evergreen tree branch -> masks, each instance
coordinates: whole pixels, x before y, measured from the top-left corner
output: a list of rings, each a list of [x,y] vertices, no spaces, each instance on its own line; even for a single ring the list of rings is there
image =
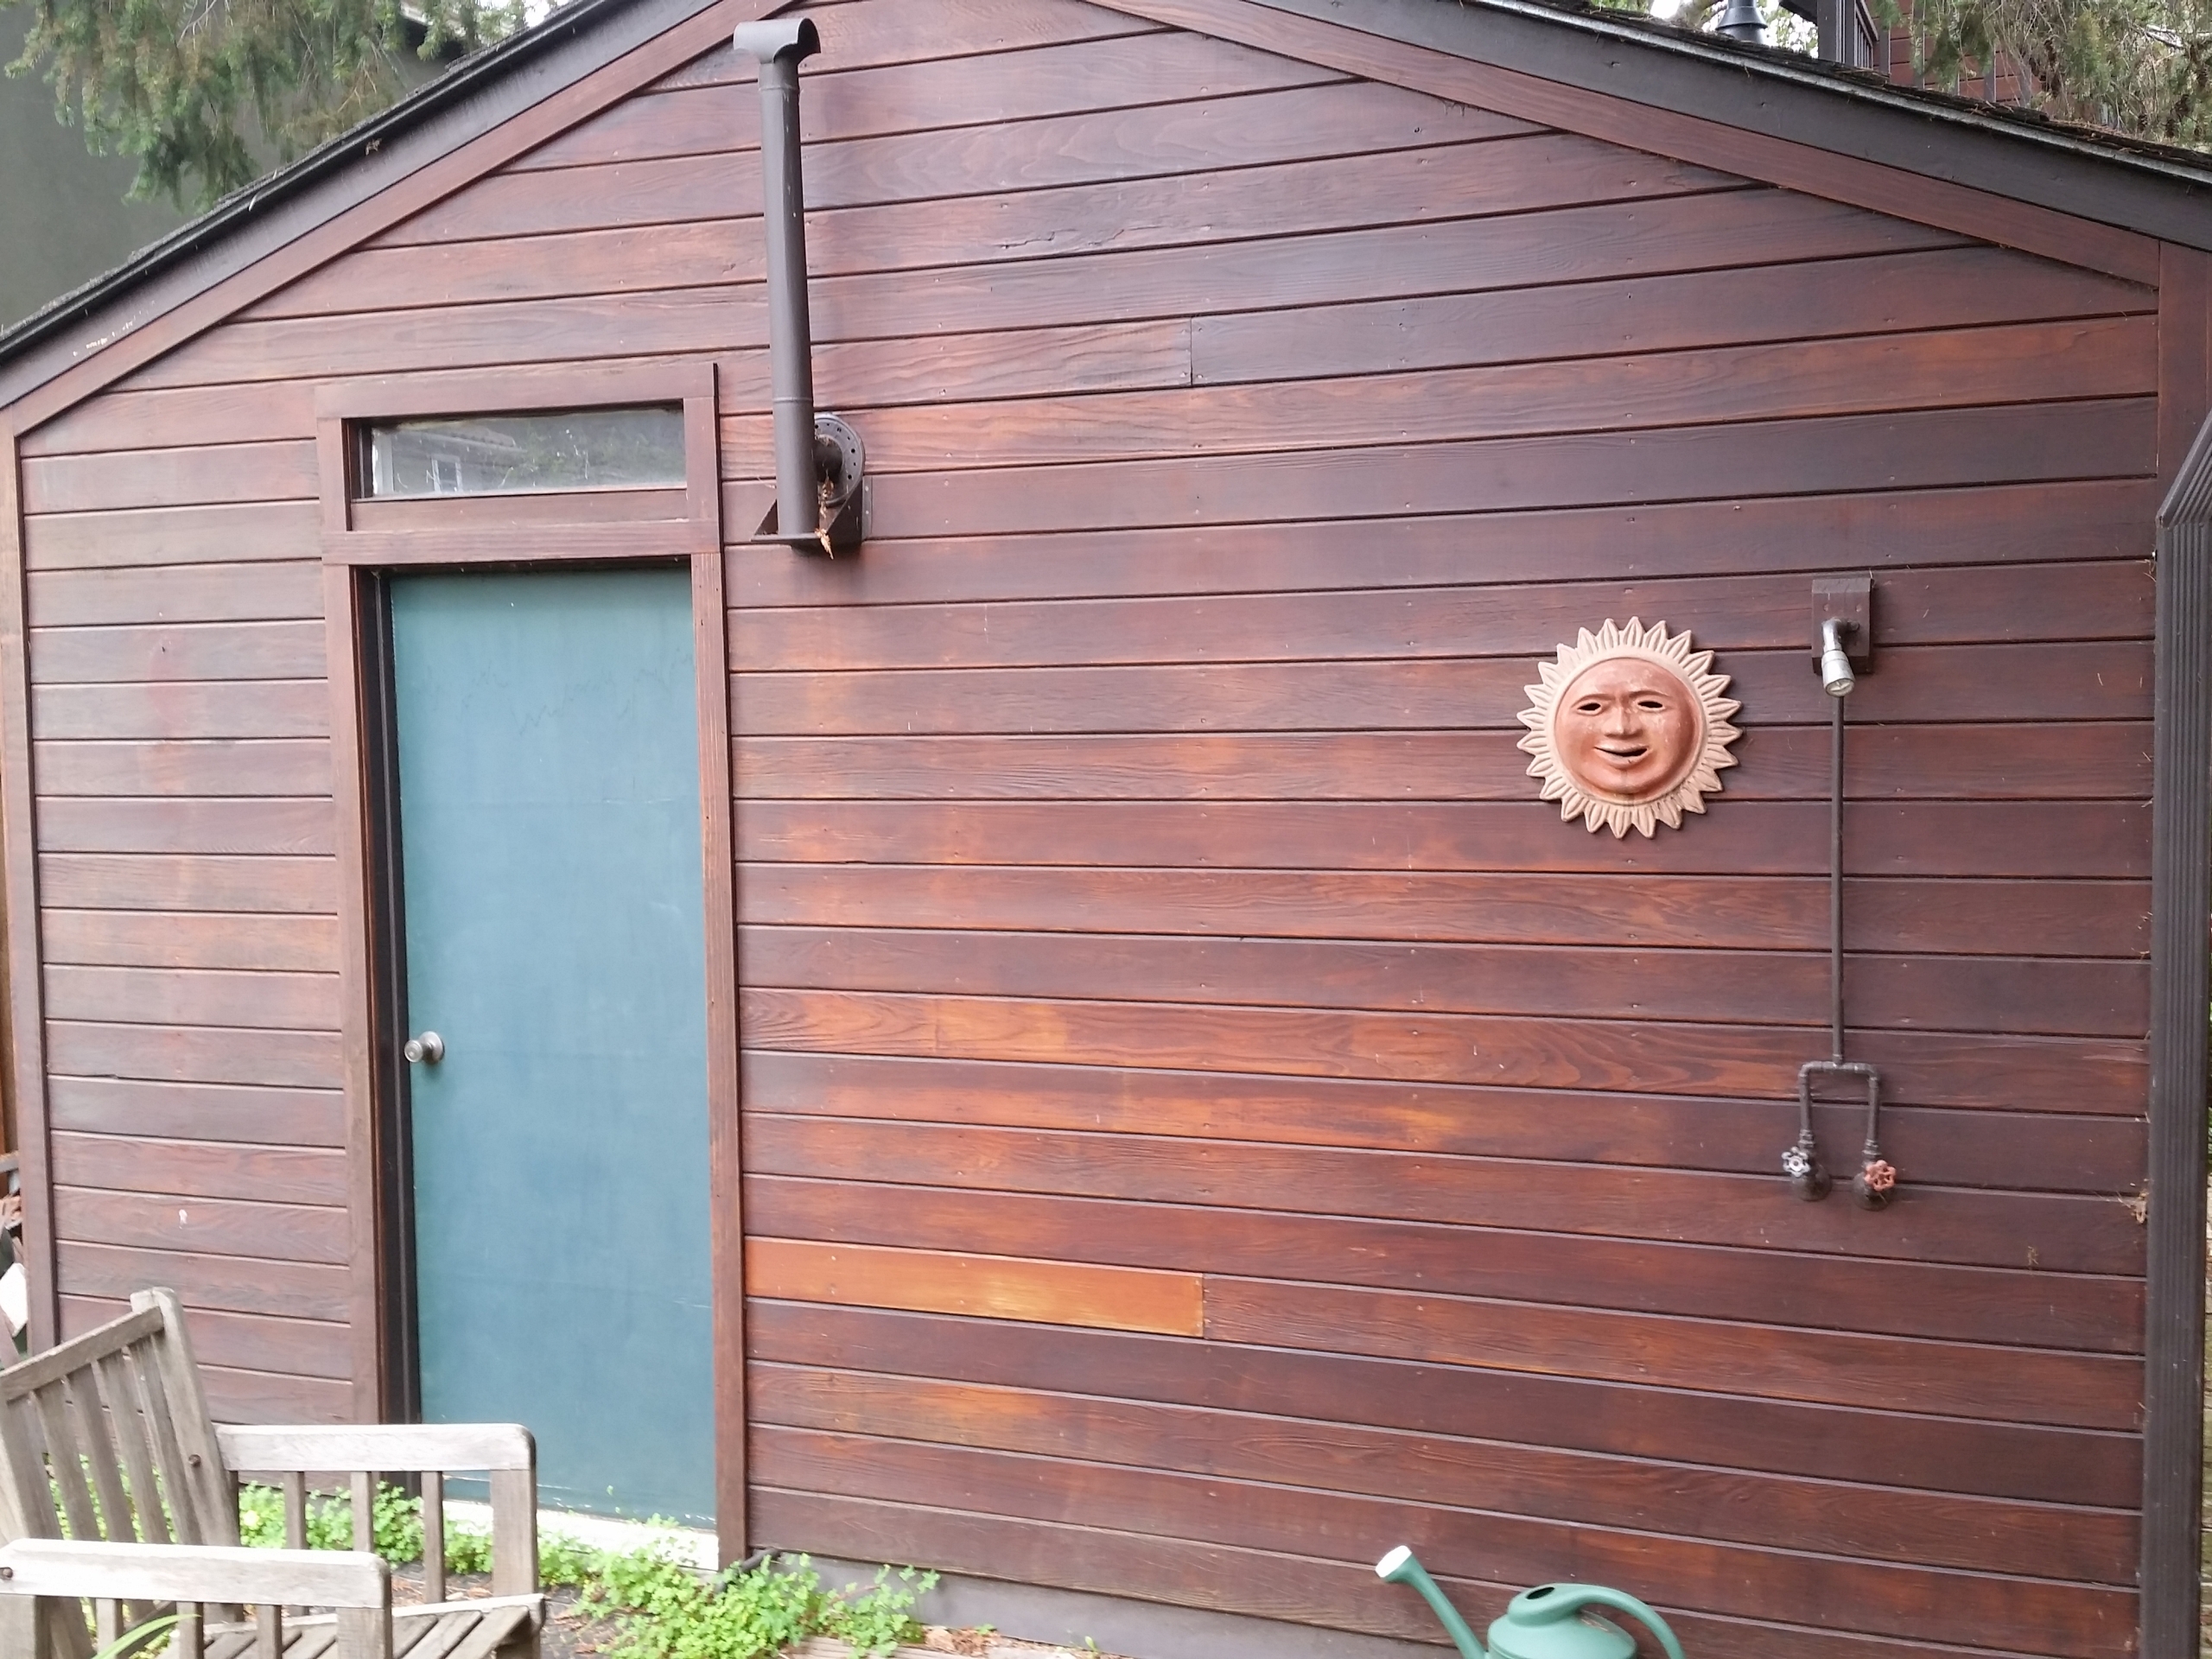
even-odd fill
[[[283,163],[386,107],[405,90],[402,55],[411,50],[426,58],[475,48],[521,26],[522,0],[426,0],[404,12],[400,0],[28,0],[34,15],[20,58],[7,67],[10,74],[41,73],[54,89],[59,118],[81,126],[93,151],[136,156],[135,198],[167,194],[182,207],[203,207],[251,181],[273,159]]]

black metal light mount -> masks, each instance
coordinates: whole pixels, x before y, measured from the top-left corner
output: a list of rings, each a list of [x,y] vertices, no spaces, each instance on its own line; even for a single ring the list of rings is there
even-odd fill
[[[1830,698],[1829,925],[1831,1053],[1827,1058],[1806,1062],[1798,1071],[1799,1131],[1796,1141],[1782,1154],[1782,1168],[1796,1196],[1809,1202],[1824,1198],[1832,1189],[1832,1179],[1821,1163],[1812,1123],[1812,1094],[1815,1078],[1840,1077],[1865,1083],[1867,1116],[1859,1169],[1852,1182],[1853,1198],[1864,1209],[1885,1209],[1893,1196],[1897,1172],[1883,1156],[1879,1145],[1880,1077],[1876,1067],[1845,1058],[1843,913],[1844,709],[1861,674],[1873,666],[1871,575],[1815,578],[1812,585],[1811,652],[1824,690]]]
[[[1727,0],[1721,16],[1713,28],[1720,34],[1747,43],[1764,44],[1765,41],[1764,25],[1754,0]]]
[[[817,27],[804,17],[782,17],[738,25],[732,41],[737,52],[755,57],[759,67],[774,452],[777,500],[751,539],[832,556],[857,549],[863,539],[868,496],[863,444],[852,426],[835,415],[817,415],[814,405],[797,66],[821,48]]]

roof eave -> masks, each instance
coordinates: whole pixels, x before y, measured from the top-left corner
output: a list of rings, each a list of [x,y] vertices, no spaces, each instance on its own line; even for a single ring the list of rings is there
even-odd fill
[[[278,171],[234,194],[111,270],[0,333],[0,408],[185,299],[272,251],[308,225],[335,216],[569,83],[714,3],[715,0],[574,0],[537,24],[461,60],[437,79]]]
[[[1949,96],[1893,86],[1871,73],[1601,10],[1522,0],[1249,0],[1253,4],[1789,142],[1821,148],[2144,235],[2212,251],[2212,157],[2193,162],[2186,152],[2107,137]]]
[[[1539,0],[1251,0],[1251,3],[1787,141],[1833,150],[2147,236],[2212,251],[2212,161],[2037,122],[1953,98],[1891,86],[1870,74],[1593,9],[1570,10]],[[0,334],[0,409],[144,323],[530,105],[538,99],[715,3],[715,0],[576,0],[536,26],[461,62],[438,79]]]

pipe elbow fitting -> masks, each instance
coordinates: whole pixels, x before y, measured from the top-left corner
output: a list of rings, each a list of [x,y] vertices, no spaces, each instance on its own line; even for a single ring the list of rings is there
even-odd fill
[[[819,33],[810,18],[785,16],[740,24],[733,31],[733,47],[740,53],[752,55],[763,64],[785,59],[796,63],[821,51]]]

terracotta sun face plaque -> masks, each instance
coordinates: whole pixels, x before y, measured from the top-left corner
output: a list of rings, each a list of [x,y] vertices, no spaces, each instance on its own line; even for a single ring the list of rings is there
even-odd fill
[[[1632,828],[1649,837],[1659,822],[1679,828],[1683,811],[1703,812],[1702,795],[1720,791],[1719,770],[1737,764],[1726,749],[1741,734],[1728,720],[1741,705],[1724,695],[1729,677],[1710,672],[1713,652],[1694,651],[1688,632],[1670,636],[1663,622],[1646,628],[1633,618],[1624,629],[1608,620],[1596,633],[1583,628],[1575,645],[1560,645],[1556,660],[1538,664],[1541,683],[1525,688],[1534,704],[1518,716],[1530,729],[1517,745],[1534,757],[1527,771],[1543,780],[1541,799],[1560,801],[1563,821],[1583,817],[1590,831],[1609,827],[1618,838]]]

